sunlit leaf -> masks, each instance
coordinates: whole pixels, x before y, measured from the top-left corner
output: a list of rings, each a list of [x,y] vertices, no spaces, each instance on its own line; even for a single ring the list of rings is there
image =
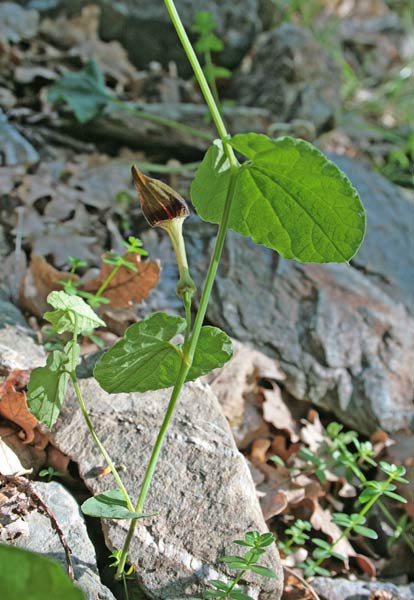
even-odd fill
[[[180,368],[182,355],[181,348],[170,341],[185,330],[185,322],[183,318],[160,313],[155,314],[129,327],[125,333],[123,338],[101,357],[95,368],[94,375],[104,390],[110,393],[133,392],[141,392],[174,386]],[[188,374],[187,380],[192,380],[221,366],[232,357],[232,346],[229,337],[217,328],[207,326],[202,328],[192,367]]]
[[[356,191],[341,170],[308,142],[287,137],[274,140],[260,134],[239,134],[230,140],[230,145],[248,159],[239,171],[229,223],[229,228],[251,238],[257,243],[276,250],[281,256],[303,262],[347,262],[354,256],[362,242],[365,230],[365,216],[363,207]],[[201,218],[212,223],[220,223],[230,179],[230,168],[220,141],[216,141],[207,153],[197,173],[191,189],[192,202]]]

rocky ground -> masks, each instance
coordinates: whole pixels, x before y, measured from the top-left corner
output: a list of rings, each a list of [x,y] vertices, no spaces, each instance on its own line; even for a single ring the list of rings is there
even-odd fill
[[[234,337],[236,353],[222,371],[185,386],[148,501],[158,518],[137,528],[130,559],[138,568],[138,583],[130,586],[131,598],[175,599],[202,596],[206,580],[229,576],[219,557],[234,552],[233,541],[250,529],[272,530],[281,541],[295,518],[309,520],[316,534],[332,541],[339,533],[329,514],[350,507],[358,492],[341,473],[331,472],[325,484],[304,469],[301,448],[318,452],[327,440],[326,425],[334,419],[373,443],[375,458],[406,465],[410,485],[398,491],[407,496],[407,505],[390,504],[391,513],[412,533],[414,440],[414,230],[412,101],[408,82],[414,39],[401,3],[336,1],[287,3],[247,0],[207,3],[225,47],[216,60],[232,74],[217,81],[224,113],[232,133],[252,130],[275,136],[289,134],[315,142],[343,169],[358,190],[367,211],[367,239],[351,265],[303,265],[286,261],[230,231],[207,319]],[[89,264],[78,272],[84,290],[95,291],[106,274],[100,257],[111,249],[121,252],[123,239],[132,234],[141,236],[150,258],[137,262],[137,272],[114,280],[101,314],[109,327],[94,339],[84,337],[79,375],[92,420],[117,464],[125,466],[125,486],[136,495],[168,396],[165,391],[107,396],[91,376],[97,354],[117,340],[131,323],[156,310],[178,313],[182,309],[175,295],[176,268],[168,240],[146,226],[132,192],[129,171],[132,160],[187,195],[193,172],[215,134],[160,2],[81,3],[82,2],[0,2],[0,472],[0,541],[43,552],[68,566],[65,545],[71,549],[75,577],[89,599],[124,598],[108,566],[108,554],[122,544],[126,525],[121,521],[83,519],[78,505],[90,495],[113,487],[70,392],[53,433],[46,431],[27,410],[23,394],[31,369],[43,365],[56,340],[50,336],[42,318],[48,293],[69,275],[68,256],[77,256]],[[344,564],[333,561],[328,567],[333,578],[317,577],[305,584],[298,566],[310,553],[307,544],[290,556],[272,546],[265,563],[279,572],[279,580],[247,579],[245,590],[255,600],[297,599],[414,598],[412,553],[401,538],[389,547],[390,527],[380,513],[374,515],[380,540],[369,544],[357,536],[343,543]],[[101,91],[56,104],[50,92],[67,70],[77,72],[95,59],[110,96],[127,104],[103,100]],[[193,215],[186,226],[190,265],[196,284],[203,281],[215,229]],[[180,1],[187,27],[206,3]],[[177,129],[156,121],[159,116],[180,121],[191,129]],[[45,468],[59,473],[50,484],[41,479]],[[54,534],[54,518],[64,535]]]

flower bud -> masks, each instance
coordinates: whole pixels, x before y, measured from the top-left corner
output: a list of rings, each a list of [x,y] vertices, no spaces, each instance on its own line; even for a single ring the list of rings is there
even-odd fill
[[[190,214],[186,203],[182,196],[166,184],[161,181],[148,177],[142,173],[134,166],[132,166],[132,174],[133,182],[138,192],[142,211],[149,225],[153,227],[157,226],[167,228],[170,222],[175,219],[184,219]]]
[[[180,275],[180,279],[177,285],[177,295],[182,298],[187,294],[191,297],[196,291],[195,285],[189,273],[182,228],[184,219],[190,214],[185,200],[174,190],[166,184],[160,181],[146,176],[132,165],[132,178],[139,195],[139,199],[144,216],[151,227],[160,227],[166,230],[169,235],[177,260]]]

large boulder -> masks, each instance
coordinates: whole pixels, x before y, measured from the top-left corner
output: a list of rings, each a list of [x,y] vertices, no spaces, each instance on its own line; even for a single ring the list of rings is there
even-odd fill
[[[179,400],[150,490],[145,510],[159,513],[156,517],[139,521],[131,544],[130,561],[139,566],[138,575],[142,588],[150,598],[165,600],[202,596],[207,579],[227,579],[230,574],[219,560],[222,555],[239,553],[241,548],[231,543],[249,530],[266,530],[250,472],[243,456],[239,453],[217,400],[209,387],[200,383],[193,383],[185,386]],[[94,379],[81,380],[81,387],[91,419],[115,464],[125,463],[126,469],[122,476],[128,491],[136,498],[166,409],[171,389],[155,392],[107,395]],[[78,464],[80,474],[93,495],[115,487],[111,476],[96,478],[104,464],[84,422],[73,392],[70,391],[54,434],[55,444]],[[276,600],[280,598],[282,583],[282,572],[276,548],[273,544],[262,561],[279,573],[277,581],[258,577],[247,577],[246,591],[255,599]],[[104,520],[104,534],[109,548],[120,548],[124,542],[129,522]]]

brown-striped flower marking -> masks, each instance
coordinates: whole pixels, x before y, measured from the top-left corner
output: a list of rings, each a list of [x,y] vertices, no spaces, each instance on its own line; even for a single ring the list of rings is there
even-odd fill
[[[186,203],[182,196],[165,183],[159,180],[151,178],[143,174],[134,164],[131,169],[132,173],[133,182],[138,192],[142,211],[149,225],[153,227],[158,226],[163,227],[174,219],[184,219],[190,214]]]

